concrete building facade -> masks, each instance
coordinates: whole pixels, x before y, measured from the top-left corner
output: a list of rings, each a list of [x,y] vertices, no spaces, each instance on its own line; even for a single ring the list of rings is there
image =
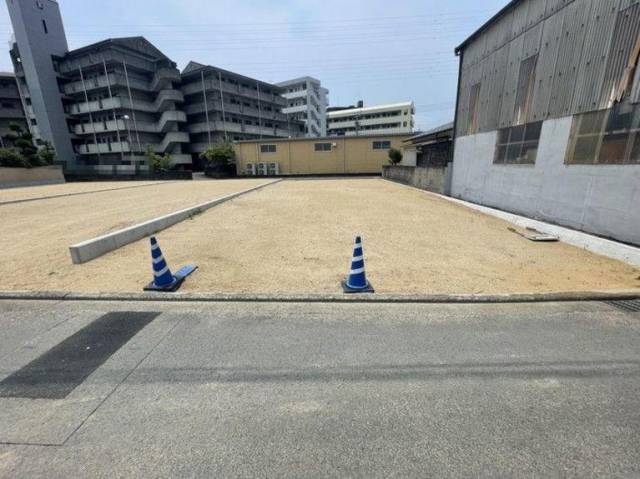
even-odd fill
[[[36,142],[47,140],[55,147],[59,160],[70,166],[75,165],[75,155],[70,139],[70,135],[58,82],[60,75],[55,69],[53,58],[62,58],[69,50],[58,3],[54,0],[7,0],[7,6],[13,27],[15,43],[10,51],[20,92],[22,96],[31,132]]]
[[[63,94],[63,103],[71,133],[71,139],[79,166],[122,165],[124,170],[148,166],[145,151],[149,148],[156,153],[170,154],[177,168],[188,168],[191,163],[191,156],[184,151],[189,142],[189,136],[186,130],[186,116],[182,109],[184,98],[180,90],[180,76],[175,64],[145,39],[141,37],[131,37],[105,40],[67,53],[56,65],[63,80],[59,81]]]
[[[282,112],[292,118],[304,122],[305,126],[305,136],[310,137],[323,137],[327,135],[327,112],[329,91],[321,86],[321,82],[314,78],[307,76],[278,83],[277,85],[283,88],[283,95],[287,101],[287,107],[283,108]]]
[[[389,163],[388,153],[390,148],[401,149],[403,141],[410,136],[405,134],[391,134],[389,135],[373,135],[354,137],[333,137],[242,141],[235,144],[237,172],[241,176],[266,175],[322,175],[381,174],[382,166]]]
[[[352,136],[386,134],[412,134],[414,126],[414,120],[413,116],[415,112],[413,102],[404,102],[400,103],[363,107],[350,108],[331,110],[327,113],[327,136]]]
[[[633,244],[640,244],[640,77],[638,65],[640,50],[640,2],[633,0],[514,0],[455,50],[460,57],[460,74],[456,113],[452,195],[463,199],[571,227]]]
[[[132,174],[148,172],[147,148],[159,154],[171,154],[175,169],[199,168],[200,154],[215,142],[265,138],[296,137],[304,135],[304,123],[281,112],[287,105],[282,88],[218,68],[191,62],[181,74],[171,60],[143,37],[111,38],[69,52],[58,3],[53,0],[6,0],[16,36],[11,54],[28,125],[36,142],[50,141],[68,172],[112,172],[116,174]]]
[[[300,121],[288,117],[282,111],[287,104],[280,87],[212,66],[191,62],[182,72],[182,83],[181,90],[185,99],[185,109],[191,141],[190,152],[196,165],[199,161],[199,155],[212,144],[223,141],[237,141],[266,138],[298,137],[304,135],[304,124]]]
[[[141,37],[110,39],[69,52],[58,4],[52,0],[24,0],[19,2],[7,0],[16,40],[11,53],[30,128],[36,142],[50,141],[56,149],[58,159],[70,171],[110,168],[115,165],[130,172],[148,168],[144,151],[149,148],[158,153],[170,153],[177,168],[189,168],[191,157],[183,152],[183,145],[190,143],[186,129],[186,117],[181,107],[184,99],[179,89],[180,75],[174,63],[145,39]]]
[[[28,130],[24,111],[15,76],[13,73],[4,72],[0,72],[0,147],[6,148],[13,145],[13,138],[14,133],[10,130],[10,125],[13,123],[20,125],[23,129]]]

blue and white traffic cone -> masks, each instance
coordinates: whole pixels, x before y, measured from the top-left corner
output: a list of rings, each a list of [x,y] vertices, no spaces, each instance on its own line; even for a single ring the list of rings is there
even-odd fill
[[[356,236],[355,243],[349,276],[346,280],[342,282],[343,291],[346,293],[373,293],[374,289],[373,288],[366,278],[364,259],[361,236]]]
[[[182,268],[174,275],[173,275],[164,258],[155,236],[150,236],[152,265],[154,280],[145,287],[144,290],[151,291],[155,291],[172,292],[178,289],[186,277],[194,271],[198,267],[194,265],[188,265]]]

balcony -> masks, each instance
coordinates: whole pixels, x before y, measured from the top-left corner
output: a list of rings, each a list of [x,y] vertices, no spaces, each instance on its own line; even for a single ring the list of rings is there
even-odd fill
[[[95,133],[104,133],[120,131],[124,133],[129,129],[141,132],[156,133],[163,133],[168,131],[175,126],[176,123],[186,123],[186,114],[181,111],[171,110],[163,113],[158,122],[154,123],[138,121],[134,123],[133,120],[129,120],[127,125],[123,119],[96,122],[84,124],[79,124],[74,126],[73,132],[78,135],[92,135]]]
[[[189,143],[190,141],[189,134],[184,132],[170,132],[165,135],[163,140],[160,144],[156,145],[152,145],[155,152],[162,153],[169,152],[171,147],[177,144]]]
[[[184,96],[182,92],[178,90],[171,89],[160,90],[154,103],[155,109],[159,111],[169,108],[173,108],[173,104],[178,103],[184,103]]]
[[[81,80],[71,82],[64,85],[63,92],[69,95],[80,93],[84,94],[85,87],[88,93],[98,89],[106,88],[109,86],[127,86],[126,77],[122,74],[115,74],[111,73],[108,77],[104,75],[95,78],[85,79],[84,86]],[[133,89],[148,91],[150,87],[148,83],[138,79],[130,78],[129,81],[129,85]]]
[[[180,74],[177,70],[169,68],[161,68],[156,72],[152,81],[150,85],[150,90],[155,91],[165,89],[172,86],[174,82],[178,83],[182,80]]]
[[[91,144],[79,145],[75,148],[78,154],[98,154],[121,153],[128,153],[132,151],[128,142],[110,142],[112,143]]]

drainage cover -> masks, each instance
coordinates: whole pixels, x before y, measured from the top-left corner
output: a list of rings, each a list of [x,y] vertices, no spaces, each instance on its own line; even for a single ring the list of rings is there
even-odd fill
[[[623,300],[607,301],[606,303],[619,309],[629,312],[640,312],[640,298],[635,300]]]
[[[63,399],[79,385],[121,347],[161,313],[155,312],[112,312],[104,315],[66,339],[0,382],[0,397],[43,399]]]

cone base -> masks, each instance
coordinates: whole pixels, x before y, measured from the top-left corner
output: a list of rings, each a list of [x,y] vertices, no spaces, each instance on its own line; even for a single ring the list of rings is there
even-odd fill
[[[347,280],[345,280],[341,282],[342,289],[343,287],[343,292],[347,294],[362,293],[375,293],[374,289],[371,284],[367,281],[366,286],[363,288],[353,288],[349,286],[348,287]]]
[[[197,265],[188,265],[181,268],[174,276],[174,280],[171,284],[163,287],[156,286],[154,280],[142,289],[145,291],[166,292],[174,292],[178,290],[186,278],[197,269]]]

